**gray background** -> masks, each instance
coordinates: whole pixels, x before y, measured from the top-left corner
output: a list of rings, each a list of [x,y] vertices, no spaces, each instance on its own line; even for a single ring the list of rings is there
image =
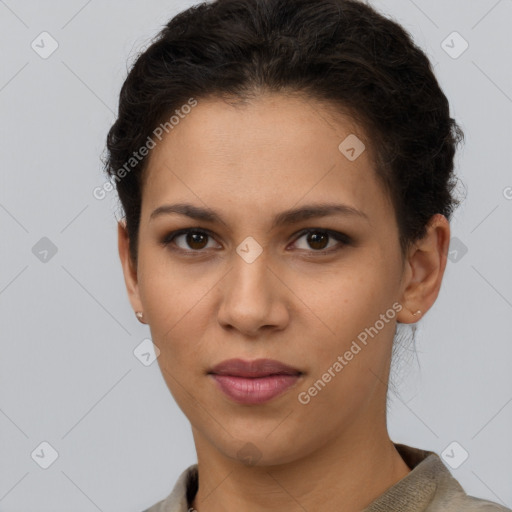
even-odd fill
[[[0,0],[0,105],[1,117],[0,224],[1,228],[0,277],[1,350],[0,371],[0,511],[140,511],[168,495],[179,473],[196,460],[189,423],[175,404],[155,363],[145,367],[132,351],[149,335],[149,329],[136,321],[126,296],[116,247],[117,200],[112,192],[102,201],[93,198],[92,189],[105,183],[99,158],[117,106],[117,98],[128,64],[170,17],[193,2],[104,0],[39,1]],[[407,352],[397,376],[398,395],[391,397],[389,423],[393,440],[441,452],[456,440],[451,460],[460,460],[463,448],[470,456],[452,472],[469,493],[512,506],[511,463],[512,389],[511,355],[512,282],[511,263],[512,176],[510,158],[512,127],[512,0],[386,0],[370,2],[403,24],[430,56],[455,116],[467,134],[466,143],[456,160],[467,198],[452,222],[454,242],[440,298],[421,322],[417,334],[417,357]],[[30,45],[46,30],[60,45],[53,54],[44,60]],[[58,459],[46,470],[38,465],[51,457],[44,440],[58,452]],[[443,42],[455,30],[469,43],[469,48],[455,59],[463,42],[455,37]]]

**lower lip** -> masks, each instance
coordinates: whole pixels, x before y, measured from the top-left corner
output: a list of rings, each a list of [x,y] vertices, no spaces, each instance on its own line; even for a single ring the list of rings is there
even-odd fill
[[[237,403],[246,404],[260,404],[266,402],[279,395],[292,386],[299,380],[300,375],[274,375],[257,378],[249,378],[226,375],[222,375],[210,374],[217,383],[220,389],[229,397]]]

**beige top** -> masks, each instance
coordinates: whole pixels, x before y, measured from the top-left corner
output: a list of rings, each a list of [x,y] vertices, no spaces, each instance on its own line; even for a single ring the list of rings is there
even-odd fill
[[[469,496],[464,491],[435,453],[398,444],[394,444],[398,451],[411,470],[406,476],[386,491],[366,508],[362,512],[497,512],[512,512],[510,509],[488,501]],[[194,512],[190,504],[193,500],[198,488],[198,482],[197,463],[185,469],[179,477],[170,495],[144,512]]]

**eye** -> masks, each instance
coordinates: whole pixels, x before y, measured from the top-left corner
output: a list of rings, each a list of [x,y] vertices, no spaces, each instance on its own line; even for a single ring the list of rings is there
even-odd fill
[[[328,254],[340,249],[343,246],[351,243],[351,239],[343,233],[334,231],[312,228],[302,232],[302,233],[293,245],[296,245],[298,240],[305,239],[305,247],[299,247],[299,249],[321,254]],[[330,245],[328,243],[334,241],[338,242]]]
[[[343,233],[335,231],[315,228],[310,228],[299,233],[299,237],[295,239],[294,245],[296,246],[298,241],[305,239],[305,247],[298,247],[298,249],[306,251],[315,255],[328,254],[332,253],[351,243],[351,238]],[[187,228],[172,232],[166,235],[161,242],[164,247],[169,247],[173,250],[180,251],[186,253],[197,253],[206,252],[206,249],[219,248],[218,243],[217,246],[209,244],[214,238],[212,234],[207,230],[194,228]]]
[[[212,239],[212,235],[208,232],[204,230],[194,229],[189,228],[176,231],[170,233],[161,241],[164,246],[176,245],[179,250],[186,252],[201,252],[205,249],[213,248],[212,245],[208,246],[208,238]],[[181,240],[182,245],[178,242]]]

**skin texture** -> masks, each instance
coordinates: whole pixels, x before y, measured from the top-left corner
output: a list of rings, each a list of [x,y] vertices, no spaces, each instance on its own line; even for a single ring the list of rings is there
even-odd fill
[[[413,245],[402,260],[394,210],[388,195],[373,171],[370,142],[361,128],[341,113],[334,121],[322,105],[306,99],[269,93],[236,107],[214,98],[201,101],[152,151],[144,181],[137,268],[130,259],[125,224],[119,223],[119,251],[130,301],[135,311],[143,311],[159,354],[158,362],[170,391],[192,426],[199,464],[199,489],[193,504],[199,512],[282,510],[356,511],[362,509],[410,471],[389,440],[386,424],[386,394],[395,324],[416,322],[433,304],[441,286],[450,235],[449,222],[441,215],[432,216],[425,238]],[[219,362],[236,357],[244,359],[273,358],[304,372],[295,386],[262,405],[239,405],[220,392],[207,371]],[[403,307],[306,406],[297,401],[299,392],[308,390],[350,347],[357,335],[374,324],[396,302]],[[361,211],[364,215],[338,215],[305,219],[292,225],[271,228],[274,216],[287,209],[323,202],[341,203]],[[150,215],[157,207],[173,203],[187,203],[216,210],[224,222],[199,221],[177,214]],[[160,242],[172,231],[188,227],[207,229],[213,234],[188,244],[184,235],[166,247]],[[349,161],[337,147],[350,134],[356,134],[368,148],[354,161]],[[330,237],[315,242],[299,232],[306,228],[327,229],[347,234],[353,241],[345,245]],[[250,235],[264,251],[249,264],[235,250]],[[244,461],[238,452],[249,444],[258,457],[256,466]],[[318,254],[323,249],[338,248],[328,254]]]

